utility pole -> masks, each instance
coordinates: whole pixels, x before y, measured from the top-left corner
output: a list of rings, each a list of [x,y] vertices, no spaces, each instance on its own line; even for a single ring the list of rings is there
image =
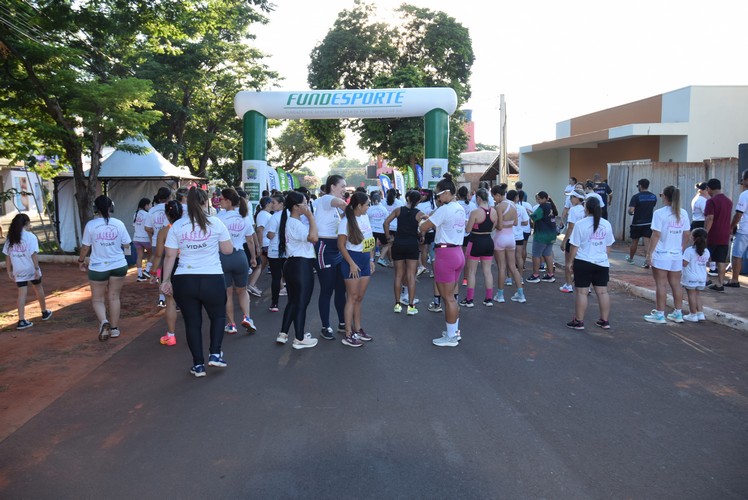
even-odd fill
[[[507,183],[508,179],[507,151],[506,150],[507,146],[506,129],[506,105],[503,93],[500,96],[500,178],[501,176],[500,182]]]

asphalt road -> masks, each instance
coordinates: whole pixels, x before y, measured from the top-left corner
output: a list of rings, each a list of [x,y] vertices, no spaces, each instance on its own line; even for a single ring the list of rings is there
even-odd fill
[[[364,327],[376,340],[356,350],[322,338],[316,348],[298,351],[274,343],[281,315],[267,312],[267,295],[251,301],[258,334],[228,336],[223,343],[228,368],[208,368],[208,376],[198,380],[188,374],[191,358],[182,336],[177,347],[159,346],[160,323],[139,337],[0,444],[0,495],[3,499],[333,498],[748,498],[748,350],[745,335],[715,324],[650,325],[640,318],[652,308],[649,302],[614,291],[610,332],[595,328],[597,301],[591,298],[585,332],[566,329],[574,298],[558,292],[559,283],[526,284],[527,304],[508,303],[489,308],[481,306],[482,290],[477,289],[477,307],[461,311],[462,342],[458,348],[437,348],[430,343],[444,328],[444,315],[426,312],[432,279],[420,279],[420,314],[412,318],[392,313],[392,270],[378,270],[365,299]],[[316,293],[308,315],[308,330],[319,334]]]

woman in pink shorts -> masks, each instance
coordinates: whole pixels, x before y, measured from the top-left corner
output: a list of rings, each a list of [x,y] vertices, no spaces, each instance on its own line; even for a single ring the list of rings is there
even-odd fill
[[[464,235],[465,223],[465,214],[463,209],[455,199],[456,188],[451,175],[447,172],[436,186],[435,198],[441,203],[440,207],[432,213],[428,219],[422,220],[419,224],[419,232],[423,234],[432,229],[436,229],[435,240],[435,253],[434,274],[436,286],[443,300],[446,323],[446,330],[441,337],[432,340],[433,344],[437,346],[452,347],[457,346],[460,339],[458,327],[459,323],[459,308],[454,291],[465,264],[465,258],[461,247]]]
[[[506,199],[506,184],[495,186],[491,190],[498,216],[495,227],[496,231],[493,236],[494,248],[494,256],[499,270],[498,289],[494,301],[501,303],[505,303],[504,292],[505,281],[508,268],[511,275],[518,288],[516,293],[511,297],[512,301],[526,303],[520,272],[517,270],[515,256],[516,244],[513,227],[518,224],[518,214],[515,204]]]

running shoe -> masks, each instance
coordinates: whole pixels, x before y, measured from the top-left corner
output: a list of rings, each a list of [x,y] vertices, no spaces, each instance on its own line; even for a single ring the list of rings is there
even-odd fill
[[[455,339],[459,342],[462,340],[461,335],[461,330],[458,329],[456,332]],[[442,331],[442,336],[446,336],[447,335],[446,331]]]
[[[434,274],[433,270],[429,270],[429,276],[430,278],[434,278]]]
[[[234,323],[230,323],[225,326],[224,331],[225,333],[230,334],[236,334],[237,332],[237,328],[235,324]]]
[[[314,338],[311,333],[307,332],[304,336],[302,340],[294,339],[292,347],[295,349],[302,349],[315,347],[318,343],[318,339]]]
[[[546,270],[546,266],[545,262],[542,262],[540,265],[539,269],[542,270]]]
[[[610,324],[608,320],[607,320],[600,319],[595,322],[595,325],[603,329],[610,329]]]
[[[252,295],[258,297],[262,296],[262,290],[252,285],[248,285],[247,288],[248,292]]]
[[[484,299],[483,304],[484,306],[488,307],[492,307],[493,305],[493,301],[490,299]]]
[[[287,289],[284,285],[284,287],[280,289],[279,294],[279,296],[288,296]]]
[[[575,318],[571,321],[566,323],[566,327],[577,330],[584,330],[584,325],[583,321],[580,321]]]
[[[409,305],[407,308],[407,315],[409,316],[413,316],[417,314],[418,314],[418,310],[416,307],[412,306]]]
[[[667,322],[663,313],[659,311],[653,309],[649,315],[644,315],[645,321],[652,323],[661,324],[665,324]]]
[[[446,333],[440,337],[432,340],[433,345],[441,347],[453,347],[458,346],[458,341],[456,336],[451,338],[446,335]]]
[[[667,320],[669,320],[678,323],[683,323],[684,321],[683,316],[681,311],[674,310],[674,311],[666,316]]]
[[[539,275],[536,275],[534,274],[529,277],[528,277],[526,281],[529,283],[539,283],[541,280]]]
[[[279,306],[274,304],[270,306],[269,309],[270,312],[279,312]]]
[[[625,261],[630,264],[635,264],[635,262],[633,258],[629,256],[625,256]]]
[[[111,326],[109,322],[108,321],[104,321],[101,325],[98,337],[100,341],[105,341],[109,339],[110,335]]]
[[[641,268],[645,269],[649,269],[650,267],[650,265],[649,264],[645,262],[641,267]]]
[[[373,339],[372,337],[365,332],[363,328],[362,327],[359,331],[355,332],[353,332],[353,335],[361,341],[366,342],[372,341]]]
[[[148,278],[142,275],[141,275],[137,277],[136,281],[139,282],[144,282],[149,281],[150,278]]]
[[[559,288],[560,291],[564,293],[573,293],[573,286],[565,283],[565,284],[560,287]]]
[[[493,298],[493,301],[499,303],[505,303],[505,299],[503,291],[497,291]]]
[[[690,313],[692,314],[683,315],[683,319],[684,321],[693,322],[697,322],[699,321],[699,317],[698,313]]]
[[[513,282],[512,278],[506,278],[505,281],[505,286],[513,286]]]
[[[403,308],[402,307],[401,303],[397,302],[399,303],[396,303],[393,309],[393,312],[396,313],[401,313]]]
[[[408,294],[407,293],[405,294],[401,294],[400,299],[400,303],[404,305],[406,305],[410,304],[410,302]],[[415,298],[413,301],[413,305],[419,304],[420,300],[421,299]]]
[[[344,345],[352,347],[359,347],[363,345],[363,342],[356,337],[352,332],[350,335],[345,335],[341,341]]]
[[[526,299],[523,292],[521,295],[518,291],[509,299],[512,301],[522,303],[526,303]]]
[[[276,339],[276,342],[280,344],[286,344],[288,340],[288,336],[286,333],[280,332],[282,333],[279,333]]]
[[[190,369],[190,373],[196,377],[205,377],[206,375],[205,366],[201,364],[200,365],[196,365],[194,366]]]
[[[147,280],[149,280],[153,278],[149,271],[145,270],[142,270],[142,277],[143,277]]]
[[[33,323],[24,319],[17,322],[17,330],[21,330],[29,328],[33,326]]]
[[[344,322],[338,324],[337,331],[338,333],[345,334],[346,332],[346,325]]]
[[[377,261],[377,264],[383,267],[388,267],[388,263],[385,259],[381,258],[380,257]]]
[[[157,307],[161,308],[165,308],[166,307],[166,303],[165,300],[159,300],[157,304]]]
[[[417,270],[417,276],[419,276],[424,273],[427,272],[427,268],[422,266],[419,266]]]
[[[241,325],[246,328],[247,332],[251,334],[256,332],[256,327],[253,321],[250,317],[245,315],[242,320]]]
[[[432,302],[431,302],[428,307],[428,311],[432,312],[439,313],[443,311],[442,307],[440,303]]]
[[[44,310],[43,312],[42,310],[41,319],[44,321],[49,320],[51,317],[53,313],[53,311],[51,310]]]
[[[467,286],[467,283],[468,285],[467,279],[463,279],[462,284],[462,286]]]
[[[706,321],[705,314],[702,312],[698,312],[698,320],[701,321]]]
[[[227,363],[226,362],[223,358],[223,352],[219,353],[221,354],[210,354],[208,364],[209,366],[220,367],[227,367]]]
[[[547,274],[547,273],[542,276],[541,281],[551,283],[556,281],[555,276],[552,274]]]
[[[464,299],[460,301],[459,304],[462,307],[473,308],[474,306],[474,301],[473,299],[467,300],[469,299]]]
[[[110,331],[110,338],[117,338],[119,337],[121,333],[119,329],[120,328],[111,328]]]
[[[160,344],[169,346],[173,346],[177,344],[175,335],[171,335],[167,334],[161,337],[160,340]]]
[[[334,340],[335,338],[333,331],[331,327],[323,327],[321,330],[321,337],[327,340]]]
[[[709,276],[715,277],[718,276],[718,272],[715,268],[714,270],[710,269],[707,272]]]

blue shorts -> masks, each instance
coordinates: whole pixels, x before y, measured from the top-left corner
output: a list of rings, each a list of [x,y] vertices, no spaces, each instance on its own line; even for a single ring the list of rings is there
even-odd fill
[[[748,234],[737,233],[734,238],[733,242],[732,251],[732,257],[740,259],[748,259]]]
[[[358,252],[349,250],[348,252],[352,259],[360,269],[359,278],[367,277],[371,276],[371,265],[370,259],[371,253],[367,252]],[[344,258],[341,264],[341,271],[344,279],[353,279],[350,273],[352,268]]]

